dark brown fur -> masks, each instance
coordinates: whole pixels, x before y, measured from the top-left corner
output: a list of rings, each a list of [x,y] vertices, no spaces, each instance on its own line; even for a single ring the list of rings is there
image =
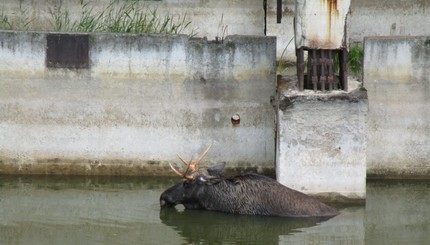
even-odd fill
[[[253,174],[238,176],[231,178],[221,178],[220,173],[224,165],[219,165],[212,168],[201,170],[195,176],[194,180],[186,180],[166,190],[160,197],[160,204],[162,207],[182,204],[188,209],[204,209],[236,214],[281,216],[288,217],[331,217],[338,214],[337,210],[305,194],[286,187],[275,180],[261,175]]]

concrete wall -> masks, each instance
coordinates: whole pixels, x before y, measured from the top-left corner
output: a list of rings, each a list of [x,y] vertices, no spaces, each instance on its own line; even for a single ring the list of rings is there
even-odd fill
[[[365,90],[358,88],[348,92],[335,92],[322,94],[306,91],[302,93],[290,89],[281,94],[278,113],[277,152],[277,177],[278,181],[297,190],[311,194],[333,192],[333,198],[365,199],[366,189],[366,135],[367,95]]]
[[[326,49],[336,49],[345,48],[345,27],[350,10],[350,0],[324,1],[316,1],[296,0],[295,15],[295,48]]]
[[[350,43],[359,42],[363,42],[365,36],[386,35],[428,35],[430,32],[430,25],[427,25],[428,19],[428,14],[430,11],[430,2],[425,0],[412,0],[408,1],[400,0],[364,0],[355,1],[351,1],[351,12],[349,16],[348,34]],[[268,0],[267,15],[267,35],[278,36],[278,46],[277,57],[280,58],[284,49],[286,49],[283,57],[295,62],[295,47],[294,42],[288,43],[294,35],[293,22],[295,11],[295,0],[283,0],[283,15],[281,24],[276,23],[276,0]]]
[[[424,177],[428,178],[430,174],[430,78],[430,37],[367,37],[364,44],[364,86],[368,89],[369,101],[368,134],[367,139],[368,175],[376,177]]]
[[[221,37],[227,35],[237,34],[242,35],[263,35],[266,27],[266,34],[270,36],[277,36],[277,57],[295,61],[295,42],[290,42],[294,35],[294,28],[293,21],[295,13],[295,0],[282,0],[283,15],[281,24],[276,23],[276,0],[267,0],[267,8],[266,15],[263,6],[263,0],[216,0],[212,1],[202,0],[162,0],[160,1],[141,1],[141,3],[152,8],[157,8],[160,15],[168,12],[179,18],[186,14],[186,20],[191,22],[188,31],[196,30],[197,36],[202,37],[207,36],[211,41],[217,36]],[[363,42],[364,36],[385,35],[427,35],[430,31],[430,25],[426,25],[430,8],[430,2],[423,0],[412,0],[408,1],[398,0],[361,0],[359,1],[351,1],[351,12],[349,16],[348,35],[351,42]],[[68,9],[72,19],[76,18],[76,14],[81,12],[80,0],[30,0],[16,1],[0,0],[0,10],[15,22],[15,28],[25,29],[24,24],[32,20],[28,28],[32,30],[51,30],[52,17],[49,11],[61,6],[63,10]],[[90,2],[96,12],[112,0],[95,0]],[[225,28],[227,33],[223,34]]]
[[[223,44],[191,39],[185,36],[128,35],[91,34],[89,38],[89,69],[79,69],[47,68],[45,62],[46,57],[47,33],[33,32],[0,32],[0,38],[0,128],[0,173],[112,174],[160,175],[172,173],[167,162],[178,162],[177,153],[188,159],[192,156],[196,159],[211,143],[212,148],[202,165],[210,165],[224,160],[230,169],[239,167],[245,171],[250,169],[261,172],[266,170],[273,171],[275,158],[274,111],[270,101],[275,89],[275,71],[276,37],[227,36]],[[240,124],[233,125],[230,118],[236,114],[240,114]]]

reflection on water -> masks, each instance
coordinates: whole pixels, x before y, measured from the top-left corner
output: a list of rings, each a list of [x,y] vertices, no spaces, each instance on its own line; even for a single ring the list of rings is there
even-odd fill
[[[424,181],[400,182],[398,181],[380,181],[369,183],[367,188],[366,213],[365,219],[366,237],[366,244],[399,244],[430,244],[430,181]]]
[[[430,228],[430,184],[426,182],[368,182],[366,206],[340,208],[341,214],[327,221],[315,219],[291,219],[275,217],[241,216],[215,212],[177,209],[160,209],[158,201],[162,191],[176,182],[177,178],[134,177],[120,178],[82,177],[34,177],[0,176],[0,244],[183,244],[364,244],[426,244]]]
[[[175,229],[185,240],[187,244],[216,243],[216,244],[229,243],[258,244],[278,244],[279,236],[282,235],[297,232],[297,229],[314,226],[327,219],[316,218],[306,219],[289,219],[277,217],[267,217],[235,215],[197,210],[189,210],[179,211],[175,209],[167,208],[160,209],[160,218],[162,223]]]

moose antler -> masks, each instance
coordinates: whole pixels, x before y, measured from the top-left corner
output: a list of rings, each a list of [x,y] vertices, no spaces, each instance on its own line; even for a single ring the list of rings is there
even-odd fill
[[[192,157],[191,160],[188,162],[187,162],[178,154],[179,159],[187,166],[187,168],[184,173],[182,173],[175,169],[171,163],[169,163],[170,166],[175,173],[180,176],[187,179],[191,180],[193,179],[192,172],[193,174],[196,170],[197,165],[199,164],[208,152],[211,147],[211,145],[209,145],[209,146],[195,162],[192,162]],[[187,175],[187,174],[190,169],[191,171],[191,173]]]

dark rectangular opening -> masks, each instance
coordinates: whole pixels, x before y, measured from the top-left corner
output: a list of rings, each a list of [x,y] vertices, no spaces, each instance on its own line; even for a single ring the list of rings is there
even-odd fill
[[[89,59],[88,55],[89,47],[89,36],[86,34],[74,34],[52,33],[47,35],[46,63],[47,67],[56,68],[76,68],[74,69],[83,68],[89,68]]]

